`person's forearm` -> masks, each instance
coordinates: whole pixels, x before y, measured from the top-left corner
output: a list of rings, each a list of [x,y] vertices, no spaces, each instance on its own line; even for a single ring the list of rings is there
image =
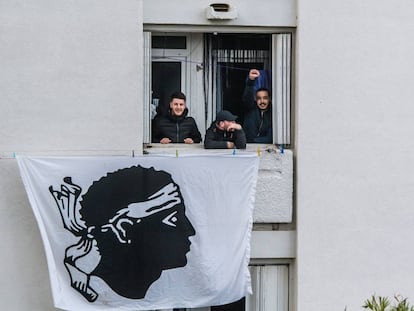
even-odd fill
[[[255,106],[254,88],[255,82],[254,80],[248,80],[247,79],[246,84],[242,97],[242,103],[243,107],[246,111],[254,108]]]
[[[237,131],[236,139],[235,140],[235,144],[236,148],[241,149],[245,149],[246,147],[246,136],[243,130],[239,130],[241,131]]]

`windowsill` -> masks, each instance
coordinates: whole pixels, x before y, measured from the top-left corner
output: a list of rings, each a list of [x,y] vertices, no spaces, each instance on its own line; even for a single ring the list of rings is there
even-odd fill
[[[206,153],[210,152],[219,153],[224,153],[233,152],[233,149],[205,149],[203,143],[195,144],[170,144],[152,143],[144,144],[143,151],[144,154],[152,154],[159,153],[166,154],[173,153],[177,151],[190,154],[195,152],[200,153]],[[250,143],[246,145],[246,149],[236,149],[236,152],[257,152],[259,148],[260,151],[275,150],[277,146],[270,144],[256,144]]]

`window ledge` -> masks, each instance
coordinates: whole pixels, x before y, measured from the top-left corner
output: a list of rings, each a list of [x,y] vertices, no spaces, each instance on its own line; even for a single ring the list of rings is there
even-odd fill
[[[177,151],[182,152],[187,154],[204,153],[218,153],[225,154],[233,151],[233,149],[205,149],[203,143],[195,144],[169,144],[153,143],[148,144],[144,144],[143,153],[146,154],[173,154]],[[261,152],[266,151],[276,151],[275,145],[269,144],[247,144],[245,149],[235,149],[239,152],[258,152],[258,148]]]

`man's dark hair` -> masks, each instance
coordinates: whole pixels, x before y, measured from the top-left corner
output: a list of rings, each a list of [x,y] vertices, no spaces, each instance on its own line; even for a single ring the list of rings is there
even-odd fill
[[[146,201],[148,197],[164,186],[173,181],[171,175],[164,171],[156,171],[153,167],[149,168],[145,168],[140,166],[131,166],[133,167],[123,169],[110,173],[96,181],[90,186],[86,194],[83,195],[80,203],[82,207],[80,211],[81,215],[87,226],[95,226],[99,227],[108,222],[108,220],[114,216],[118,210],[126,207],[133,202],[139,202]]]
[[[162,271],[175,268],[184,267],[187,263],[186,254],[189,250],[190,242],[189,237],[196,234],[194,228],[185,214],[185,205],[179,187],[174,181],[169,173],[139,166],[131,166],[108,174],[93,183],[82,197],[81,208],[81,216],[93,237],[99,252],[100,258],[99,262],[90,274],[101,278],[118,294],[124,297],[132,299],[143,299],[148,289],[161,275]],[[146,201],[170,184],[175,186],[176,196],[179,200],[174,206],[168,207],[169,200],[145,210],[140,209],[143,214],[138,216],[124,211],[132,204]],[[163,221],[171,212],[175,211],[176,220],[174,226],[165,225]],[[125,232],[125,236],[129,241],[120,242],[120,235],[110,228],[111,224],[119,230]],[[117,221],[117,217],[122,217]]]
[[[257,89],[255,93],[257,95],[258,92],[262,91],[266,91],[270,99],[271,97],[271,93],[269,89],[263,87],[258,89]]]
[[[185,101],[186,101],[186,97],[184,93],[180,92],[175,92],[170,96],[170,100],[171,102],[174,98],[177,99],[181,99]]]

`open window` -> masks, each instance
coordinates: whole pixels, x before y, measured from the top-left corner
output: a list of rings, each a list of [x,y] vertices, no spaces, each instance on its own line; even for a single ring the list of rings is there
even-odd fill
[[[289,265],[285,264],[262,264],[260,265],[251,265],[250,267],[252,290],[253,294],[231,304],[227,305],[211,307],[171,309],[165,311],[289,311],[289,298],[290,276]]]
[[[176,91],[183,91],[187,96],[187,105],[191,116],[195,118],[200,131],[203,135],[219,110],[226,109],[239,116],[239,122],[243,124],[244,112],[241,107],[241,102],[246,79],[250,68],[262,69],[267,75],[266,83],[272,94],[273,116],[273,144],[287,145],[291,144],[291,75],[292,33],[156,33],[144,32],[144,69],[145,73],[144,90],[144,143],[151,143],[151,120],[156,113],[168,108],[169,95]]]

